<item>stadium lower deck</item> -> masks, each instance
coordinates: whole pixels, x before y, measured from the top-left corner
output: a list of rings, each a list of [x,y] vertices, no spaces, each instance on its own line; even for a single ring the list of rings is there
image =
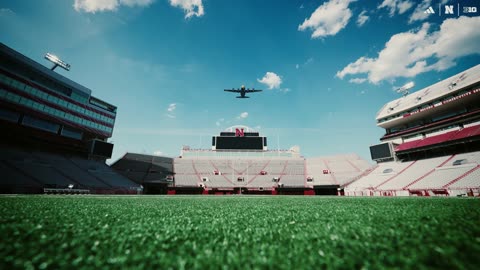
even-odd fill
[[[127,155],[111,167],[97,161],[50,153],[4,148],[0,150],[0,163],[3,173],[3,179],[0,185],[1,193],[73,193],[108,194],[137,194],[145,188],[144,193],[177,194],[230,194],[313,195],[378,196],[480,196],[480,152],[474,152],[401,162],[383,162],[373,166],[356,155],[342,155],[314,158],[288,157],[191,157],[170,159],[159,157],[131,154]]]
[[[172,176],[171,182],[164,181],[168,194],[281,194],[368,196],[478,196],[480,192],[480,152],[465,153],[403,162],[398,161],[384,162],[373,165],[353,154],[313,158],[291,157],[196,157],[192,156],[172,159]],[[118,164],[113,166],[116,170],[139,183],[148,185],[150,181],[154,182],[155,174],[148,173],[151,166],[160,166],[160,164],[148,160],[148,155],[128,154]],[[131,163],[143,158],[147,160],[140,165]],[[157,175],[157,179],[165,179],[165,174]]]

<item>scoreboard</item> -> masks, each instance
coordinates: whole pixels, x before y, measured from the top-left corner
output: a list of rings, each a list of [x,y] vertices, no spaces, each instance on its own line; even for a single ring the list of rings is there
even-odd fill
[[[384,160],[393,158],[393,152],[391,143],[384,143],[376,145],[370,146],[370,151],[372,160],[376,161],[377,160]]]
[[[236,130],[236,132],[221,132],[220,136],[216,136],[212,137],[212,149],[217,150],[266,150],[267,142],[267,138],[259,136],[259,132],[244,132],[241,130]]]

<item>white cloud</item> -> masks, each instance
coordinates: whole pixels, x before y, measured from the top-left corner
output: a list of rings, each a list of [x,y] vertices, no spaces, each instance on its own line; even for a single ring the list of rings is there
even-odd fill
[[[368,80],[365,78],[353,78],[348,81],[351,83],[360,84],[365,82]]]
[[[309,64],[312,63],[313,63],[314,59],[311,57],[309,58],[308,58],[304,64],[304,66]]]
[[[266,72],[266,73],[262,79],[257,79],[257,81],[268,86],[268,89],[272,89],[276,88],[277,89],[279,88],[282,82],[282,80],[280,76],[279,76],[273,72]]]
[[[287,93],[291,91],[291,89],[289,88],[282,88],[284,89],[279,89],[280,92]]]
[[[376,58],[361,57],[354,62],[349,64],[342,70],[337,72],[336,76],[342,79],[347,75],[363,74],[367,74],[369,82],[376,84],[383,80],[390,80],[400,77],[413,77],[419,74],[433,70],[438,71],[444,70],[455,65],[455,59],[464,56],[474,54],[480,54],[480,30],[480,17],[462,17],[445,20],[441,25],[439,30],[434,32],[429,32],[430,28],[430,24],[424,23],[421,28],[393,35],[382,50],[378,54]]]
[[[0,8],[0,15],[14,15],[15,13],[14,11],[8,8]]]
[[[296,64],[296,69],[302,68],[314,62],[314,58],[311,57],[309,58],[302,64]]]
[[[362,26],[369,20],[369,16],[365,15],[366,14],[366,10],[364,10],[358,15],[357,22],[357,26],[361,27]]]
[[[331,36],[335,35],[347,25],[352,15],[351,11],[348,7],[350,3],[357,0],[331,0],[324,3],[320,6],[311,14],[310,18],[306,19],[300,26],[299,24],[298,30],[303,31],[310,28],[313,32],[311,36],[313,38],[322,38],[327,36]]]
[[[176,103],[173,103],[169,104],[169,105],[167,109],[167,111],[172,112],[176,109]]]
[[[74,0],[73,8],[77,11],[83,11],[89,13],[101,12],[106,11],[113,11],[117,10],[119,6],[124,5],[130,7],[137,6],[141,6],[141,7],[150,5],[154,0]]]
[[[216,121],[216,126],[219,126],[226,120],[223,118],[220,119]]]
[[[378,6],[378,10],[379,9],[385,8],[389,10],[389,16],[392,17],[396,14],[394,13],[402,14],[406,12],[408,10],[413,6],[413,3],[408,0],[385,0]]]
[[[177,104],[175,103],[170,103],[167,109],[168,114],[167,112],[166,116],[172,119],[176,118],[176,117],[174,113],[176,109]]]
[[[153,152],[153,155],[160,156],[164,155],[163,154],[163,152],[159,150],[157,150]]]
[[[424,20],[430,16],[431,14],[425,12],[431,5],[431,0],[423,0],[415,9],[411,15],[409,19],[409,22],[410,24],[417,21],[421,21]]]
[[[174,7],[178,7],[183,9],[185,13],[185,17],[186,19],[191,17],[194,16],[200,17],[204,15],[204,7],[202,1],[203,0],[169,0],[171,5]]]
[[[248,117],[249,113],[247,112],[242,112],[238,117],[237,115],[237,119],[244,119]]]

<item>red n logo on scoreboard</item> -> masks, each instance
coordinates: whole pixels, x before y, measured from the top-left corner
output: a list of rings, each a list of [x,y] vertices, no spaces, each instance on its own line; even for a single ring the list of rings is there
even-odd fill
[[[238,137],[244,137],[244,129],[242,128],[240,129],[236,128],[235,131],[235,136]]]

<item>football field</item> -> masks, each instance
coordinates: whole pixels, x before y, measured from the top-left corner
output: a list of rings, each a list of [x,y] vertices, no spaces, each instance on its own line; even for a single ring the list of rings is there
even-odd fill
[[[477,269],[480,265],[480,200],[469,198],[378,198],[279,196],[57,196],[42,195],[33,196],[2,195],[0,199],[0,269],[69,269],[86,268],[175,269],[261,268],[278,269],[345,269],[408,268]]]

